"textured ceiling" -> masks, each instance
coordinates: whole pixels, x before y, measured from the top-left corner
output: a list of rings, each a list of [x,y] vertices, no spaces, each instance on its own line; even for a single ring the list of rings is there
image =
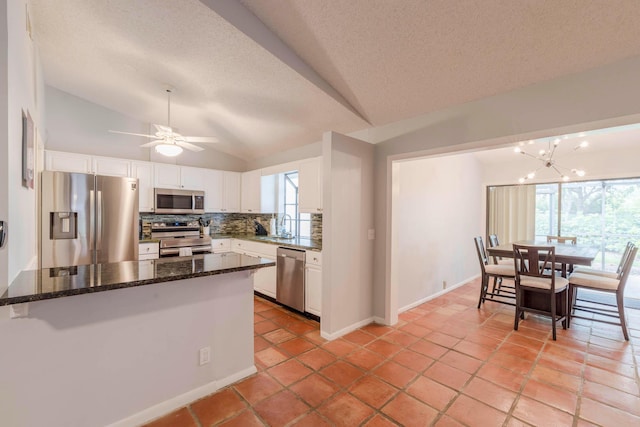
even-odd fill
[[[640,1],[594,1],[430,0],[246,0],[238,1],[154,0],[29,0],[35,39],[40,54],[47,84],[149,123],[166,122],[165,87],[175,87],[172,99],[172,124],[186,135],[217,136],[224,142],[214,148],[250,160],[320,140],[323,131],[351,132],[375,125],[382,125],[584,70],[640,54],[640,38],[637,30],[640,19]],[[244,5],[296,55],[306,63],[308,73],[262,37],[250,36],[236,12]]]

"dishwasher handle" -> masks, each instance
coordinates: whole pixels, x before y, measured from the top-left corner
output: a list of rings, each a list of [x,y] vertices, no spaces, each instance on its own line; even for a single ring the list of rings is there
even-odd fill
[[[304,250],[300,250],[280,247],[277,250],[277,256],[280,257],[295,259],[296,261],[305,262],[305,257],[306,253]]]

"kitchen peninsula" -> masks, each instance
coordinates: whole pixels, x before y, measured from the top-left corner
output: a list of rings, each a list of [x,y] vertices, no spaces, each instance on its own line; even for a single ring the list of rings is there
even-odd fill
[[[0,332],[6,344],[0,354],[0,361],[11,368],[3,380],[2,395],[13,402],[9,410],[0,420],[9,425],[42,425],[44,413],[49,426],[102,425],[121,426],[138,425],[204,396],[255,372],[253,353],[253,297],[252,274],[259,269],[276,265],[272,261],[235,253],[223,253],[171,258],[22,271],[0,298],[0,305],[11,305],[19,316],[2,322]],[[7,308],[0,307],[0,313],[8,314]]]
[[[126,261],[114,263],[96,264],[22,271],[0,298],[0,306],[14,304],[127,288],[229,273],[254,270],[259,268],[274,266],[276,262],[231,252],[227,253],[164,258],[148,261]]]

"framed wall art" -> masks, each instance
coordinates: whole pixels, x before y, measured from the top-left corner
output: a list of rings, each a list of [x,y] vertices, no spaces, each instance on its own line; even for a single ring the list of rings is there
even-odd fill
[[[34,123],[28,111],[23,110],[22,113],[22,185],[27,188],[32,189],[34,188],[34,174],[35,152],[35,134]]]

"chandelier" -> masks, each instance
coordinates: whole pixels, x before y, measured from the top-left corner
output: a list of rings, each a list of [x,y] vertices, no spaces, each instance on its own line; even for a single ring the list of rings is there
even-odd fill
[[[585,176],[585,171],[581,169],[570,169],[560,165],[556,161],[554,157],[556,150],[562,141],[562,139],[558,137],[554,139],[550,138],[548,141],[548,148],[539,150],[538,155],[534,155],[527,152],[522,148],[524,146],[524,142],[520,142],[520,146],[515,147],[514,152],[533,158],[541,162],[541,164],[538,168],[531,172],[530,172],[524,177],[519,178],[519,183],[523,183],[535,177],[537,172],[543,168],[548,168],[554,170],[560,177],[562,181],[568,181],[570,178],[570,174],[580,177]],[[588,141],[584,140],[574,147],[573,151],[585,148],[589,145]],[[532,144],[536,141],[530,140],[528,144]],[[568,139],[566,135],[563,139]]]

